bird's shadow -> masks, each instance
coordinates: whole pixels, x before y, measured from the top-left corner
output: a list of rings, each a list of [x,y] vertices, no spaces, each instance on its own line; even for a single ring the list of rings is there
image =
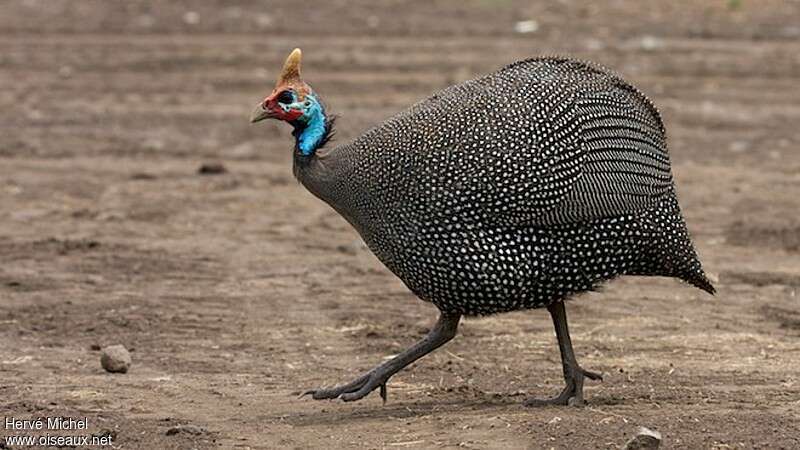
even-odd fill
[[[294,426],[332,425],[363,420],[386,419],[400,419],[429,416],[434,414],[459,412],[501,410],[513,406],[521,406],[522,399],[508,397],[502,397],[497,399],[451,400],[433,400],[391,403],[391,402],[381,405],[370,404],[365,407],[351,407],[338,400],[324,401],[322,410],[309,413],[296,413],[273,418]]]
[[[487,398],[461,399],[434,399],[419,401],[387,403],[382,405],[371,403],[350,406],[339,400],[330,400],[318,401],[302,399],[297,400],[320,402],[321,409],[312,413],[301,412],[270,417],[269,419],[295,426],[336,425],[344,423],[380,419],[403,419],[442,414],[497,411],[499,413],[511,410],[529,411],[533,414],[544,411],[565,410],[579,412],[582,408],[559,406],[547,406],[534,408],[524,407],[523,402],[528,396],[520,394],[494,396]],[[591,399],[589,406],[597,407],[620,405],[620,399],[613,397],[601,397]]]

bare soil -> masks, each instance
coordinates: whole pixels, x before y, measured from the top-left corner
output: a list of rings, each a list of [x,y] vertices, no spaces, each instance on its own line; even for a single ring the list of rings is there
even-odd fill
[[[263,2],[21,0],[0,3],[0,416],[19,418],[54,416],[88,417],[90,432],[113,430],[116,448],[559,448],[619,448],[641,425],[662,432],[665,448],[800,448],[800,4],[796,0],[539,2],[492,0]],[[549,318],[542,310],[466,320],[456,340],[392,378],[386,406],[375,393],[359,403],[317,402],[297,396],[303,390],[348,380],[419,339],[436,318],[435,308],[416,299],[370,254],[346,222],[304,190],[291,176],[289,127],[277,123],[247,124],[250,109],[269,91],[283,58],[295,45],[305,49],[305,76],[339,116],[337,142],[343,142],[434,91],[529,55],[566,53],[614,68],[648,94],[664,113],[681,204],[705,266],[718,282],[716,298],[669,279],[624,278],[568,303],[573,337],[582,365],[605,375],[603,383],[588,383],[588,408],[524,408],[523,398],[556,394],[562,386],[559,357]],[[100,368],[98,347],[121,343],[132,351],[133,365],[127,374],[108,374]],[[532,33],[516,33],[515,22],[536,20]],[[197,173],[203,164],[225,166],[224,173]]]

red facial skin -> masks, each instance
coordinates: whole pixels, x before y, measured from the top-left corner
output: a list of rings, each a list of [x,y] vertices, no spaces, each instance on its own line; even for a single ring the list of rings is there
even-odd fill
[[[270,112],[271,117],[272,117],[289,122],[295,121],[303,115],[303,111],[292,109],[286,111],[279,105],[277,98],[282,91],[283,90],[276,89],[273,93],[264,100],[262,104],[263,109]]]

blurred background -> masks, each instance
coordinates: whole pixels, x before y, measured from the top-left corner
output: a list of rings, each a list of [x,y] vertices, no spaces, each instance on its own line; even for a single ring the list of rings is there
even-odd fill
[[[0,412],[5,416],[58,415],[87,416],[92,430],[108,429],[122,448],[400,447],[405,448],[575,448],[620,446],[640,424],[662,431],[671,448],[800,448],[800,310],[797,293],[800,282],[800,7],[798,0],[554,1],[478,0],[392,1],[193,1],[17,0],[0,2],[0,339]],[[435,308],[418,301],[365,250],[354,230],[292,180],[290,127],[278,122],[248,124],[249,111],[271,90],[284,58],[296,46],[304,50],[303,74],[338,118],[335,146],[438,90],[520,59],[543,54],[567,54],[610,67],[647,94],[664,114],[679,197],[700,254],[720,293],[713,299],[668,279],[624,279],[569,305],[576,349],[585,368],[605,372],[607,381],[587,387],[588,410],[529,410],[518,406],[526,394],[555,393],[561,385],[558,355],[546,313],[530,312],[467,321],[457,341],[392,379],[387,407],[371,397],[357,406],[297,400],[292,393],[345,379],[416,340],[434,320]],[[119,343],[134,351],[130,373],[112,376],[101,371],[97,349]]]

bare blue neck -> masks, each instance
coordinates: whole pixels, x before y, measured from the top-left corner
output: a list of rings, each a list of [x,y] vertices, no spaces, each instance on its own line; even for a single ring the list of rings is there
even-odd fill
[[[294,133],[296,140],[296,146],[300,153],[306,156],[311,156],[324,142],[325,138],[329,131],[328,126],[328,120],[322,106],[313,94],[308,94],[306,100],[309,106],[303,115],[291,124],[295,127]]]

